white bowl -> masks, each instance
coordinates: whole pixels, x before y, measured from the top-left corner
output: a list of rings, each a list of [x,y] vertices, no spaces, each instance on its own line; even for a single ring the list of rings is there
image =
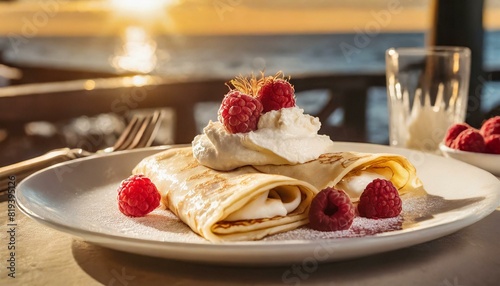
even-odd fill
[[[453,158],[467,163],[476,166],[489,172],[496,176],[500,177],[500,154],[493,154],[473,152],[464,151],[450,148],[442,143],[438,146],[445,157]]]

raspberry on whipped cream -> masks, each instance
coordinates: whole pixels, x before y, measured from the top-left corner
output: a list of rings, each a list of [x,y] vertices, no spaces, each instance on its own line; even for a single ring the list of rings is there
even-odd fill
[[[297,164],[316,159],[322,154],[332,150],[333,143],[327,135],[318,135],[321,124],[318,118],[305,114],[303,109],[292,107],[268,112],[260,117],[257,130],[244,133],[238,133],[234,134],[228,133],[220,122],[211,122],[204,128],[203,133],[195,137],[192,143],[194,157],[203,165],[217,170],[226,171],[248,165],[265,165],[270,164],[274,165]]]

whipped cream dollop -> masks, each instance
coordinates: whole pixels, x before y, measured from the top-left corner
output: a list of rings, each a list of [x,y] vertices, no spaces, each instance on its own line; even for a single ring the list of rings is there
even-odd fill
[[[195,137],[192,143],[194,157],[203,165],[217,170],[226,171],[247,165],[263,165],[270,164],[277,165],[305,163],[316,158],[332,149],[333,143],[327,135],[318,135],[321,124],[318,118],[305,114],[303,109],[292,107],[269,112],[262,114],[259,120],[257,130],[245,133],[238,133],[234,134],[228,133],[220,122],[210,122],[204,129],[202,134]]]

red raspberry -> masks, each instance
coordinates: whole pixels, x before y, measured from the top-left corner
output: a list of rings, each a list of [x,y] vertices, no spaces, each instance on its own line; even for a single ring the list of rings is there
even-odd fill
[[[232,90],[226,94],[218,111],[218,119],[229,133],[244,133],[258,129],[257,126],[263,108],[261,103],[257,99],[236,90]]]
[[[257,98],[259,99],[263,106],[263,113],[273,110],[278,110],[282,108],[294,107],[296,103],[295,100],[295,92],[293,87],[286,79],[275,77],[270,76],[265,79],[257,94]]]
[[[451,147],[452,144],[456,137],[463,131],[472,127],[466,123],[458,123],[453,125],[447,130],[447,131],[446,135],[444,139],[444,142],[446,146]]]
[[[474,129],[467,129],[459,134],[455,139],[450,147],[454,149],[458,149],[463,151],[476,152],[485,152],[485,143],[483,137],[478,130]]]
[[[311,228],[321,231],[329,231],[346,230],[351,226],[355,215],[355,208],[351,202],[349,196],[344,191],[335,189],[328,187],[317,194],[312,201],[309,212],[309,219]]]
[[[500,154],[500,134],[494,134],[485,138],[485,151],[488,153],[496,154]]]
[[[151,181],[150,179],[142,175],[134,175],[122,181],[118,189],[118,198],[119,208],[122,213],[128,216],[137,217],[142,217],[149,213],[159,206],[160,202],[160,195],[155,185]]]
[[[497,116],[490,118],[483,123],[480,130],[481,133],[485,138],[491,135],[496,134],[500,134],[500,116]]]
[[[369,218],[385,218],[396,217],[401,213],[402,207],[402,202],[398,192],[391,181],[383,179],[376,179],[369,183],[360,197],[360,200],[358,206],[358,211],[361,216]]]

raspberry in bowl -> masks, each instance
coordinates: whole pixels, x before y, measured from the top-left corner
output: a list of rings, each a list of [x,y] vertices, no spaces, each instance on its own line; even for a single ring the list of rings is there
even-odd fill
[[[496,116],[485,121],[479,129],[474,128],[462,123],[451,126],[448,131],[447,135],[439,147],[444,156],[462,161],[480,168],[500,177],[500,116]]]

